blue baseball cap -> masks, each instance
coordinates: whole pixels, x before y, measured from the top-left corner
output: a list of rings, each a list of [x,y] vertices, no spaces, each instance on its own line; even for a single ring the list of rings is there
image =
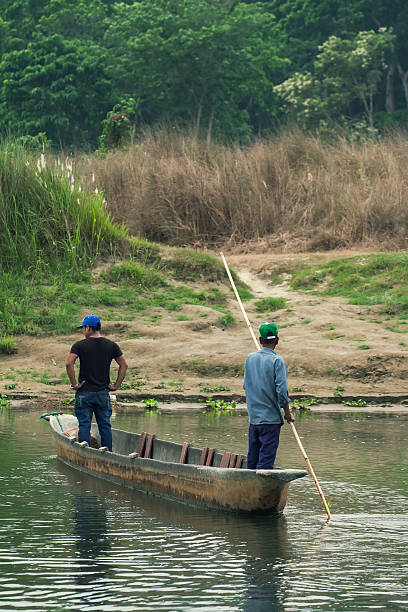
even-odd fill
[[[97,327],[101,322],[99,317],[97,315],[91,314],[85,316],[81,324],[82,325],[77,326],[77,328],[81,328],[87,326],[93,327]]]

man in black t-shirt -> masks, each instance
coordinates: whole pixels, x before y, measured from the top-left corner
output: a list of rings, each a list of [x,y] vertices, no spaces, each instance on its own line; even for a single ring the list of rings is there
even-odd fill
[[[66,368],[72,389],[76,390],[75,405],[75,412],[79,425],[78,442],[86,441],[90,446],[91,442],[90,433],[92,416],[94,413],[101,438],[101,446],[106,446],[112,452],[112,437],[110,419],[112,412],[109,391],[116,391],[120,386],[125,376],[127,368],[127,363],[120,348],[115,342],[101,336],[101,323],[99,317],[95,315],[87,315],[77,328],[82,328],[85,338],[73,344],[66,362]],[[118,363],[119,367],[117,378],[114,384],[110,385],[110,366],[113,359]],[[74,364],[78,357],[80,361],[79,382],[76,384]]]

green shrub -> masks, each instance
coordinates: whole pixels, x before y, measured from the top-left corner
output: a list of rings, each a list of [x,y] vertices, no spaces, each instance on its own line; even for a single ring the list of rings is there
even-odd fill
[[[101,274],[101,275],[105,280],[116,284],[123,283],[129,283],[133,285],[148,288],[165,286],[167,283],[162,273],[157,268],[139,263],[135,261],[128,261],[110,267]]]
[[[277,298],[271,297],[266,297],[254,303],[258,311],[263,313],[276,311],[284,308],[287,300],[281,297]]]
[[[174,278],[185,281],[195,281],[200,279],[208,281],[224,281],[226,277],[225,269],[221,261],[213,255],[189,249],[176,248],[169,251],[165,264],[166,268],[172,271]]]
[[[217,325],[224,328],[229,328],[235,325],[236,324],[236,320],[231,313],[228,313],[218,318],[216,322]]]
[[[17,353],[17,348],[15,344],[15,339],[13,336],[7,335],[2,335],[4,336],[0,336],[0,353],[9,355],[12,354]]]

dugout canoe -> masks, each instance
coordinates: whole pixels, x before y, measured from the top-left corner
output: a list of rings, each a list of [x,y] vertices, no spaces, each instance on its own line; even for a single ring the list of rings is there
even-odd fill
[[[73,415],[41,415],[49,420],[58,458],[66,464],[87,473],[129,488],[196,505],[236,512],[258,514],[281,514],[286,504],[290,482],[306,475],[307,471],[292,469],[252,470],[246,469],[246,456],[227,452],[222,453],[208,447],[194,448],[187,443],[179,444],[159,439],[145,432],[134,433],[112,428],[113,452],[109,452],[105,447],[100,447],[100,439],[97,424],[92,425],[91,446],[77,441],[78,421]]]

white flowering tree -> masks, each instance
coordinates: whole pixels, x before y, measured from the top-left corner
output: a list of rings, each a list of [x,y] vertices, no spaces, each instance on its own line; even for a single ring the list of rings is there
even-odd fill
[[[290,112],[303,127],[314,127],[322,122],[342,123],[346,116],[350,116],[353,104],[358,100],[362,106],[370,128],[373,128],[373,100],[387,67],[388,59],[392,55],[394,38],[393,32],[381,27],[378,31],[369,30],[360,32],[351,39],[343,39],[336,36],[329,37],[327,41],[319,46],[319,52],[314,63],[314,72],[297,73],[276,87],[275,91],[280,97]]]

